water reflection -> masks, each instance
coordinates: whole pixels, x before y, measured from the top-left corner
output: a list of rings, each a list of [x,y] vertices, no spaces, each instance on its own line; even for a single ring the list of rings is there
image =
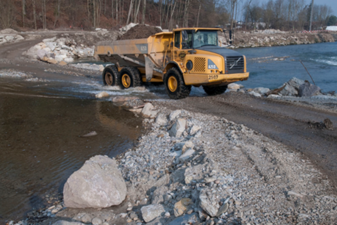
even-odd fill
[[[0,203],[0,224],[9,218],[13,219],[22,217],[25,213],[33,208],[39,208],[52,203],[62,192],[64,182],[73,172],[82,166],[84,161],[97,154],[105,154],[111,157],[116,155],[133,146],[133,142],[140,134],[141,121],[137,118],[132,113],[113,106],[111,102],[102,102],[93,100],[74,98],[60,98],[56,96],[37,96],[33,89],[24,87],[18,83],[2,85],[0,81]],[[95,130],[99,135],[92,137],[84,138],[80,136]]]

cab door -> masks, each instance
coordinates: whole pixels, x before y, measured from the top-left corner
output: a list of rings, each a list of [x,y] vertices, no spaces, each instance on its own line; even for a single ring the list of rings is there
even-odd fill
[[[185,61],[186,55],[190,54],[189,51],[193,49],[193,30],[185,30],[177,32],[176,33],[177,37],[179,32],[179,39],[175,37],[175,43],[174,43],[176,48],[175,50],[174,57],[175,61],[179,63],[183,69],[183,66],[184,68],[186,62]],[[179,49],[178,47],[179,45]]]
[[[172,50],[173,57],[172,57],[174,61],[179,62],[180,60],[179,56],[178,56],[180,52],[181,46],[181,31],[178,31],[174,32],[174,37],[173,48],[173,52]]]

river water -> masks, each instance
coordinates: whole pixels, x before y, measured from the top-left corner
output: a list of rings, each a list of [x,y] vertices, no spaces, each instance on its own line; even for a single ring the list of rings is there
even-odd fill
[[[0,214],[0,225],[9,219],[20,219],[28,212],[35,208],[43,208],[60,199],[64,183],[71,174],[82,166],[84,161],[97,154],[107,155],[112,157],[132,147],[141,132],[141,120],[132,113],[116,107],[110,102],[102,101],[94,99],[84,92],[75,92],[70,90],[79,89],[80,86],[61,84],[56,85],[52,83],[26,82],[21,79],[8,79],[0,78]],[[96,130],[97,136],[85,138],[80,136]]]
[[[306,45],[297,45],[277,47],[250,48],[246,49],[241,49],[235,50],[247,56],[247,69],[250,73],[250,78],[242,83],[245,87],[250,88],[260,87],[277,88],[289,80],[293,77],[312,82],[310,77],[300,62],[300,59],[308,70],[317,86],[319,86],[324,92],[335,91],[337,92],[337,42],[332,43],[325,43]]]

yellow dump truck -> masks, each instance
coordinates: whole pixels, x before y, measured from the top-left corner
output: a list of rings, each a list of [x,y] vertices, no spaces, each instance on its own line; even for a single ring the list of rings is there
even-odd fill
[[[110,62],[114,65],[107,66],[103,72],[103,82],[107,85],[118,85],[124,89],[141,85],[142,82],[164,82],[169,98],[178,99],[187,97],[191,90],[191,86],[202,87],[208,95],[214,95],[224,93],[229,83],[248,79],[249,74],[246,70],[246,60],[245,56],[239,53],[220,46],[218,39],[218,33],[222,29],[214,28],[182,28],[176,29],[171,32],[161,32],[144,39],[120,40],[112,42],[101,42],[96,47],[95,56],[105,62]]]

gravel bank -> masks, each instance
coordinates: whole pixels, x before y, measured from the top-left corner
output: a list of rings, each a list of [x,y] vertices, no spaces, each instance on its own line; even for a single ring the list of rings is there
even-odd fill
[[[40,216],[30,217],[28,221],[33,223],[44,217],[48,216],[53,217],[44,221],[39,224],[51,224],[59,220],[65,220],[96,224],[201,224],[334,224],[337,214],[337,196],[333,194],[335,190],[326,176],[322,175],[309,161],[304,159],[301,154],[291,150],[284,145],[272,140],[253,130],[220,117],[180,110],[172,111],[164,107],[158,106],[149,113],[154,118],[144,118],[143,124],[147,131],[139,138],[139,142],[134,149],[129,150],[118,158],[119,166],[128,188],[127,199],[118,207],[99,210],[91,209],[62,209],[62,204],[42,212]]]

